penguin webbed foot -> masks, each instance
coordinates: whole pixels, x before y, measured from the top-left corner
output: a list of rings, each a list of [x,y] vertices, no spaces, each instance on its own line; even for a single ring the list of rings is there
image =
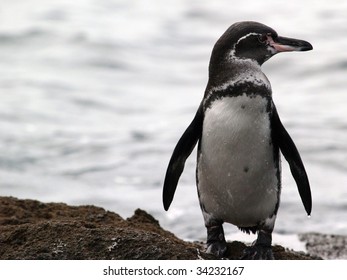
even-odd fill
[[[224,257],[227,251],[227,244],[224,236],[224,232],[222,224],[222,222],[218,221],[213,221],[216,223],[212,226],[207,226],[207,246],[206,253],[215,255],[215,256],[220,258]]]
[[[247,260],[273,260],[274,258],[271,245],[272,243],[272,229],[270,230],[259,230],[257,240],[250,246],[245,249],[244,248],[243,254],[240,259]]]
[[[272,250],[271,245],[269,246],[260,244],[256,244],[246,248],[243,252],[243,254],[241,257],[242,260],[273,260],[274,258]]]
[[[206,253],[211,254],[219,258],[223,258],[226,254],[227,250],[227,245],[226,241],[215,241],[217,242],[213,242],[209,244],[207,244],[207,246]]]

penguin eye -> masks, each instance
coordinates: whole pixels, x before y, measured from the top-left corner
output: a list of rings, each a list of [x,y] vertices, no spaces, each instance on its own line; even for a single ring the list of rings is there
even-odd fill
[[[262,34],[258,35],[258,41],[263,44],[265,44],[266,43],[268,38],[268,34]]]

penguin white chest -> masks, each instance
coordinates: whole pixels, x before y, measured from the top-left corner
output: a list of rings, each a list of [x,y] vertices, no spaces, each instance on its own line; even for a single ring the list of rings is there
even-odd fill
[[[236,97],[226,97],[215,100],[205,112],[198,164],[198,187],[201,203],[206,212],[218,219],[243,227],[253,226],[266,219],[274,213],[279,197],[279,167],[274,157],[274,150],[271,137],[270,117],[271,101],[267,98],[257,95],[251,96],[244,94]]]

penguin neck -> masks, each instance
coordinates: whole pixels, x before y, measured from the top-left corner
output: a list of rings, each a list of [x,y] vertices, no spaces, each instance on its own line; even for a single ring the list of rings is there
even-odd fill
[[[209,79],[206,91],[207,92],[215,91],[217,89],[224,89],[230,86],[240,83],[250,82],[260,86],[265,86],[271,90],[271,85],[267,78],[261,69],[261,65],[256,61],[251,59],[246,59],[240,58],[230,55],[221,62],[216,64],[211,61],[209,69]]]

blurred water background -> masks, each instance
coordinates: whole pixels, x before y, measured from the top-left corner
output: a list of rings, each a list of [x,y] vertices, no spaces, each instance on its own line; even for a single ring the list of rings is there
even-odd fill
[[[282,201],[275,229],[276,235],[284,237],[284,243],[297,233],[312,231],[341,234],[347,233],[347,2],[342,0],[320,1],[315,0],[271,1],[246,0],[242,1],[128,0],[1,0],[0,11],[0,195],[67,203],[75,205],[94,204],[119,213],[124,217],[131,216],[135,208],[142,208],[154,215],[163,226],[185,239],[205,239],[205,230],[197,199],[195,184],[195,151],[188,162],[169,213],[163,210],[161,199],[162,184],[166,168],[175,144],[192,119],[202,97],[207,81],[207,68],[212,47],[221,34],[234,22],[244,20],[255,20],[273,27],[280,35],[304,39],[312,43],[314,51],[302,53],[286,53],[275,56],[262,67],[272,84],[274,99],[283,122],[300,150],[310,178],[313,194],[313,211],[310,220],[306,215],[287,164],[283,163],[283,184]],[[226,231],[232,234],[238,231],[230,225]]]

